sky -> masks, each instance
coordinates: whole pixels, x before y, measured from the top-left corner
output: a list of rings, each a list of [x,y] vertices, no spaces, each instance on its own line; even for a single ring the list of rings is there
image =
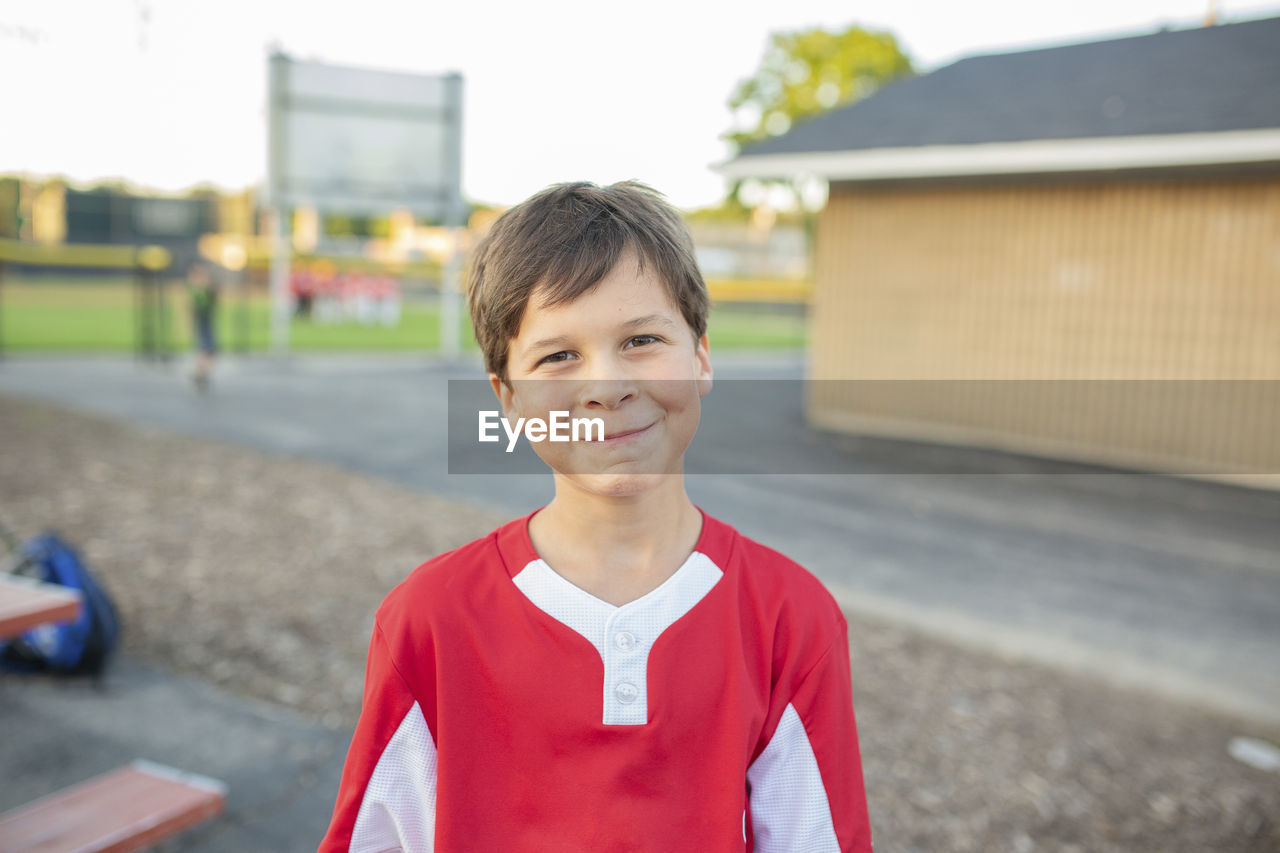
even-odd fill
[[[835,29],[853,24],[892,32],[921,72],[968,56],[1200,25],[1212,0],[1080,0],[1052,5],[1013,0],[865,0],[859,3],[806,0],[726,3],[662,0],[638,4],[546,0],[542,2],[439,3],[434,0],[363,0],[339,3],[300,0],[0,0],[0,80],[5,81],[0,121],[0,173],[61,174],[79,182],[118,177],[151,190],[179,190],[205,181],[233,190],[262,182],[265,171],[266,56],[273,45],[300,59],[426,74],[460,71],[465,85],[463,191],[472,201],[512,204],[553,182],[584,179],[602,183],[631,178],[648,182],[685,209],[717,203],[725,183],[711,168],[732,153],[720,136],[734,126],[727,102],[737,82],[755,71],[774,31],[820,26]],[[1278,0],[1215,0],[1220,23],[1280,15]]]

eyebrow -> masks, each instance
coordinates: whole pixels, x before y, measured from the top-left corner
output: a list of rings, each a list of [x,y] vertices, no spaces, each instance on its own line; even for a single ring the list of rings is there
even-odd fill
[[[566,346],[571,343],[571,339],[567,336],[562,335],[553,337],[541,339],[530,344],[526,348],[526,352],[535,352],[550,347],[561,347]]]
[[[633,319],[622,324],[621,328],[631,330],[640,327],[654,325],[660,325],[669,327],[675,324],[669,317],[658,314],[651,314]]]

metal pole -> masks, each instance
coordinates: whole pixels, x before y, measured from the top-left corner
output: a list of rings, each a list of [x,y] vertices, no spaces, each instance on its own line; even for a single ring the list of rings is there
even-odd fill
[[[137,284],[136,292],[137,340],[137,353],[140,358],[149,359],[154,351],[153,322],[151,300],[151,284],[150,280],[151,272],[143,266],[136,266],[135,271],[135,277]]]
[[[291,312],[289,288],[289,279],[291,260],[291,247],[286,223],[287,209],[276,207],[272,209],[272,245],[270,279],[271,309],[270,342],[271,352],[277,355],[288,354]]]
[[[285,190],[287,185],[285,112],[290,60],[288,56],[274,49],[268,62],[268,113],[267,117],[268,145],[267,179],[272,235],[271,259],[269,279],[270,303],[269,347],[272,354],[283,355],[289,351],[290,311],[288,285],[291,249],[287,236],[291,229],[286,221],[289,211]]]
[[[247,354],[249,350],[249,298],[250,294],[249,277],[246,272],[247,267],[235,271],[235,282],[239,295],[236,316],[236,350],[242,354]]]
[[[0,262],[0,358],[3,358],[4,354],[3,316],[3,284],[5,263]]]
[[[149,326],[148,357],[151,361],[158,357],[159,351],[159,339],[160,309],[157,272],[148,268],[146,275],[148,298],[148,322]]]
[[[461,282],[461,229],[465,226],[466,211],[461,192],[463,83],[461,75],[457,73],[446,76],[447,107],[446,120],[451,123],[444,154],[444,173],[448,181],[448,209],[445,221],[451,232],[451,248],[444,272],[441,299],[441,331],[442,353],[445,359],[452,361],[458,359],[461,350],[459,328],[461,320],[462,287]]]
[[[170,358],[170,320],[165,292],[165,276],[155,271],[157,338],[157,351],[159,360],[166,361]]]
[[[459,243],[460,229],[450,228],[451,247],[444,271],[441,301],[441,331],[442,353],[446,359],[452,361],[458,359],[460,352],[460,337],[459,328],[461,316],[461,256]]]
[[[0,262],[0,358],[3,358],[4,354],[3,315],[3,284],[5,263]]]
[[[145,305],[145,297],[143,287],[144,268],[137,264],[134,268],[133,283],[133,306],[135,342],[135,356],[141,358],[144,352],[143,341],[144,331],[143,312]]]

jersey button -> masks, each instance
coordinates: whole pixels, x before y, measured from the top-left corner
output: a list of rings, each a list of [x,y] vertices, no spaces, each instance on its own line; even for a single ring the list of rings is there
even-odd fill
[[[639,692],[636,686],[628,682],[621,682],[615,688],[615,695],[618,700],[625,704],[630,704],[637,700]]]
[[[623,651],[629,651],[636,647],[636,637],[629,632],[624,631],[619,633],[615,637],[615,644],[617,648]]]

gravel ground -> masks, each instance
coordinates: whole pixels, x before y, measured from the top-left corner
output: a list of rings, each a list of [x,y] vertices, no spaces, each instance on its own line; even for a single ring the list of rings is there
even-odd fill
[[[363,664],[373,612],[387,591],[425,558],[487,533],[505,518],[306,460],[271,457],[229,445],[193,439],[0,396],[0,521],[24,536],[52,526],[77,544],[123,611],[125,653],[300,712],[337,729],[352,725],[359,710]],[[938,642],[885,621],[851,617],[855,696],[877,850],[885,851],[1280,851],[1280,774],[1259,771],[1228,757],[1227,742],[1240,734],[1280,743],[1279,731],[1056,670],[1014,663]]]

